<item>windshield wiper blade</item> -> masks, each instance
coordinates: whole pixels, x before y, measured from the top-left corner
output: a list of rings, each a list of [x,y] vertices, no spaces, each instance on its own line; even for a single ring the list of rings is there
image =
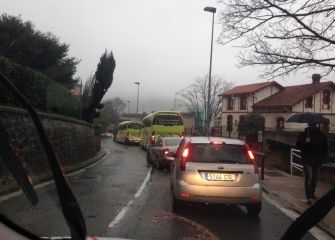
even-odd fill
[[[35,109],[29,102],[20,92],[14,85],[11,81],[0,72],[0,79],[4,86],[8,88],[15,98],[29,113],[32,119],[40,138],[42,146],[45,150],[47,155],[50,168],[52,172],[56,187],[59,198],[62,211],[65,218],[70,229],[71,234],[71,238],[77,240],[85,239],[87,234],[86,227],[83,215],[81,211],[78,203],[72,191],[69,183],[62,169],[61,164],[58,158],[55,154],[52,147],[46,134],[43,126]]]
[[[14,146],[10,144],[9,136],[5,130],[5,128],[1,122],[0,123],[0,156],[3,161],[13,175],[19,185],[30,202],[31,204],[35,206],[38,202],[38,198],[36,193],[30,181],[29,180],[28,175],[26,170],[21,163],[16,155],[14,148]]]
[[[282,240],[301,239],[305,235],[307,231],[321,221],[335,205],[335,186],[330,191],[323,196],[315,203],[309,208],[299,217],[294,221],[285,233],[281,239]]]

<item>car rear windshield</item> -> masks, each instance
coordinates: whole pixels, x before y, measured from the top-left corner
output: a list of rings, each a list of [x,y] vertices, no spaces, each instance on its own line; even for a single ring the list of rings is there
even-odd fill
[[[246,152],[246,147],[242,145],[217,144],[192,144],[190,150],[191,154],[190,157],[190,161],[194,162],[213,163],[248,163]]]
[[[153,125],[161,125],[168,126],[179,125],[183,125],[183,121],[181,117],[182,116],[168,115],[159,115],[155,117],[153,121]]]
[[[165,142],[166,146],[176,146],[180,144],[181,140],[182,139],[165,139]]]
[[[141,129],[142,128],[141,124],[135,123],[130,123],[129,125],[128,123],[128,128],[133,129]]]

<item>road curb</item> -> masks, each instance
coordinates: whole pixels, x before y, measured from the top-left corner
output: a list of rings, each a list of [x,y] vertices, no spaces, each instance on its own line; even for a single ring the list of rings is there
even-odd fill
[[[335,239],[335,230],[327,226],[328,225],[324,223],[322,219],[316,226],[320,228],[321,230],[325,232],[330,236]],[[299,216],[304,212],[294,206],[292,203],[288,202],[290,206],[289,209],[292,211],[296,212]],[[267,188],[263,186],[263,192],[267,194],[268,197],[274,201],[276,201],[275,199],[271,198],[271,196],[272,192]]]
[[[106,155],[106,150],[102,149],[93,157],[83,162],[81,166],[72,167],[70,166],[68,170],[65,170],[65,174],[68,175],[72,175],[85,169],[88,168],[96,163],[100,160]],[[0,202],[4,201],[2,200],[1,199],[6,199],[11,197],[9,196],[15,196],[21,193],[22,192],[18,186],[16,186],[4,190],[0,192],[0,198]],[[48,183],[49,181],[50,183],[54,180],[52,176],[45,176],[47,177],[43,177],[34,180],[34,188],[38,187],[40,185],[44,185]]]

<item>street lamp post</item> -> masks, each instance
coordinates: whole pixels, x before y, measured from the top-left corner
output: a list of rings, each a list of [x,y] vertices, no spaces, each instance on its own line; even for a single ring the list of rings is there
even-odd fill
[[[206,125],[206,134],[209,135],[210,121],[210,111],[211,105],[210,107],[211,93],[211,78],[212,64],[212,60],[213,42],[214,24],[214,15],[216,12],[216,8],[212,7],[205,7],[204,10],[205,11],[213,13],[212,24],[211,42],[210,59],[209,73],[208,92],[207,108]]]
[[[139,113],[138,109],[139,99],[139,88],[140,82],[135,82],[135,83],[137,86],[138,87],[137,91],[138,89],[137,94],[137,108],[136,109],[137,113]]]
[[[130,110],[130,101],[128,99],[127,102],[128,114],[130,113],[129,108]]]

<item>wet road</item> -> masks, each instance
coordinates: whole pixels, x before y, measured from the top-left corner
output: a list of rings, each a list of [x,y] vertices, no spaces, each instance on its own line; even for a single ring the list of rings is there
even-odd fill
[[[136,146],[128,146],[117,144],[107,140],[103,145],[108,154],[93,167],[69,177],[71,184],[76,195],[84,215],[89,235],[104,237],[113,237],[133,239],[238,239],[279,239],[292,221],[279,210],[265,200],[263,202],[263,210],[258,218],[249,217],[243,207],[233,206],[208,206],[204,205],[188,206],[180,213],[174,214],[171,209],[171,194],[169,188],[169,172],[147,168],[145,157],[145,152]],[[37,190],[41,202],[35,207],[30,206],[22,195],[0,203],[0,212],[7,215],[18,224],[41,236],[69,236],[69,232],[60,209],[54,186],[50,185]],[[309,233],[303,239],[315,239]]]

